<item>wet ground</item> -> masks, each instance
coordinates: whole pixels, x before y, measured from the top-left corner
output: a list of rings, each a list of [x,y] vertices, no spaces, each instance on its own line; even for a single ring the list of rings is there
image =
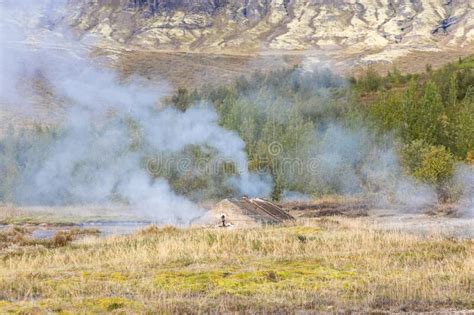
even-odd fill
[[[369,226],[378,230],[391,231],[421,235],[442,235],[450,237],[474,239],[474,217],[463,215],[457,211],[455,206],[451,207],[434,206],[421,209],[413,209],[404,207],[380,208],[371,206],[363,201],[355,199],[353,200],[347,199],[339,200],[323,200],[308,202],[298,202],[300,201],[289,202],[283,205],[285,209],[289,210],[295,217],[306,218],[311,218],[331,216],[340,216],[352,218]]]
[[[24,225],[31,232],[31,236],[36,239],[47,239],[52,237],[57,233],[61,231],[66,231],[79,228],[82,229],[94,229],[100,231],[99,236],[104,237],[112,235],[126,235],[131,234],[154,223],[150,221],[97,221],[95,222],[86,222],[73,225],[61,226],[39,225]],[[0,230],[9,228],[11,225],[0,225]]]
[[[474,218],[470,217],[452,217],[440,215],[436,216],[420,213],[406,213],[400,212],[395,209],[373,209],[368,212],[368,216],[361,219],[372,225],[377,229],[410,233],[425,235],[430,235],[435,234],[458,238],[474,239]]]
[[[398,209],[378,209],[365,206],[356,202],[351,202],[350,208],[347,204],[336,206],[337,203],[325,203],[316,204],[307,209],[303,209],[300,204],[290,204],[294,208],[289,212],[296,217],[307,219],[324,216],[340,216],[351,217],[369,226],[380,230],[393,231],[423,235],[445,235],[450,237],[474,239],[474,217],[457,217],[442,215],[431,215],[414,211],[409,211]],[[79,228],[84,230],[89,229],[98,230],[100,238],[112,235],[128,235],[152,224],[160,225],[160,223],[149,220],[144,220],[132,218],[126,219],[114,213],[113,217],[103,217],[99,219],[91,219],[91,217],[74,218],[74,222],[66,223],[68,216],[64,216],[64,223],[41,223],[40,218],[34,223],[18,222],[11,225],[5,224],[0,224],[0,231],[15,225],[19,225],[27,229],[35,239],[47,239],[53,237],[58,231],[66,231]]]

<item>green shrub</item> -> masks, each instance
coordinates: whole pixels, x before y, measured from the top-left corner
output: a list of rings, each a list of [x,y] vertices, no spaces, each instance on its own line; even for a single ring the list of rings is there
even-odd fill
[[[403,147],[401,154],[402,163],[409,173],[422,182],[432,185],[436,187],[439,199],[443,201],[447,198],[447,193],[446,186],[448,182],[452,177],[454,169],[455,159],[452,153],[443,146],[435,146],[428,144],[422,140],[416,140]]]
[[[358,82],[358,86],[362,92],[373,92],[377,91],[383,87],[384,83],[384,79],[379,74],[373,67],[369,67],[363,75],[359,78]]]

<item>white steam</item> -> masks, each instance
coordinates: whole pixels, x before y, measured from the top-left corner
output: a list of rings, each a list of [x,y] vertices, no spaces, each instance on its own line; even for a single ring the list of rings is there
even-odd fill
[[[187,199],[174,193],[167,181],[163,178],[155,179],[148,174],[143,164],[143,155],[164,152],[178,152],[190,145],[201,146],[214,149],[218,156],[233,162],[237,167],[237,175],[230,179],[241,193],[255,195],[269,194],[268,183],[259,177],[248,173],[243,141],[234,133],[219,127],[216,113],[209,107],[202,104],[189,109],[184,113],[172,108],[160,108],[160,101],[171,92],[169,86],[165,83],[150,85],[137,78],[121,81],[113,71],[100,67],[89,59],[83,45],[72,40],[65,35],[51,32],[45,26],[54,24],[55,13],[62,9],[58,1],[0,1],[2,16],[1,27],[1,89],[0,101],[2,111],[28,113],[37,120],[33,113],[39,108],[45,106],[43,95],[49,93],[53,95],[50,100],[57,109],[61,103],[61,133],[48,147],[46,157],[29,168],[15,188],[15,192],[20,202],[54,205],[68,203],[106,203],[117,199],[124,200],[143,214],[167,222],[187,222],[202,214],[203,210]],[[28,81],[39,77],[46,85],[45,90],[24,89]],[[139,149],[130,149],[134,131],[139,134]],[[133,122],[135,130],[131,131],[129,121]]]
[[[5,127],[9,122],[6,113],[21,114],[43,124],[44,114],[60,118],[59,131],[47,146],[47,151],[43,156],[34,145],[24,149],[29,157],[37,155],[37,159],[30,159],[14,188],[17,202],[28,204],[60,205],[73,203],[100,204],[118,201],[127,203],[141,214],[164,222],[185,223],[201,215],[203,210],[185,197],[175,193],[165,178],[156,178],[147,171],[145,157],[165,154],[178,154],[189,146],[209,147],[221,159],[233,162],[237,170],[236,175],[227,177],[226,183],[242,194],[264,196],[270,194],[271,184],[268,176],[248,173],[245,144],[238,135],[219,126],[216,112],[205,104],[197,104],[184,112],[162,106],[162,99],[172,91],[166,82],[148,83],[139,78],[120,79],[115,72],[89,59],[87,46],[70,38],[67,33],[50,31],[48,27],[61,18],[61,1],[0,1],[0,54],[0,121]],[[381,204],[403,204],[416,209],[436,202],[436,194],[432,187],[420,184],[404,175],[391,139],[378,140],[363,128],[355,128],[327,121],[310,135],[308,152],[298,152],[295,157],[285,156],[292,164],[281,171],[289,182],[302,191],[285,191],[283,197],[288,200],[305,198],[306,194],[316,191],[321,193],[362,194],[373,194],[375,201]],[[333,78],[329,72],[319,71],[318,83],[308,80],[312,91],[317,91],[321,102],[307,104],[306,114],[323,114],[332,104],[330,91]],[[462,208],[473,215],[474,173],[468,166],[459,166],[454,179],[463,187]],[[272,91],[270,97],[258,99],[261,110],[269,110],[274,101]],[[288,103],[288,110],[278,110],[274,121],[285,123],[292,104]],[[314,70],[314,62],[305,62],[306,71]],[[34,87],[33,81],[39,78],[42,85]],[[0,173],[8,168],[0,164]],[[249,100],[257,99],[256,95],[249,95]]]
[[[435,203],[437,199],[434,189],[430,186],[419,183],[405,175],[393,146],[393,141],[388,137],[378,141],[364,128],[355,129],[332,123],[322,132],[316,133],[319,140],[312,153],[313,163],[312,167],[313,185],[322,187],[326,186],[337,187],[340,193],[348,195],[366,194],[377,204],[381,205],[400,204],[415,209]]]
[[[470,217],[474,217],[474,166],[471,165],[461,164],[456,167],[454,178],[460,189],[461,196],[459,204],[460,204],[460,209],[464,215]]]

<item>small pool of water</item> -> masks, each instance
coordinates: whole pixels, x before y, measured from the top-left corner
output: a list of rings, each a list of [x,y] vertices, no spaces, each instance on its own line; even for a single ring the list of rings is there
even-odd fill
[[[28,228],[31,232],[31,236],[36,239],[45,239],[53,237],[58,231],[66,231],[79,228],[82,229],[95,229],[100,231],[99,237],[104,237],[112,235],[126,235],[131,234],[154,223],[150,221],[96,221],[94,222],[86,222],[71,226],[62,226],[58,227],[52,226],[29,226]],[[8,225],[0,226],[0,230],[8,228]]]
[[[97,229],[101,232],[101,236],[118,235],[124,235],[131,234],[154,223],[150,221],[124,221],[116,222],[100,221],[98,222],[88,222],[82,223],[78,226],[83,229]]]

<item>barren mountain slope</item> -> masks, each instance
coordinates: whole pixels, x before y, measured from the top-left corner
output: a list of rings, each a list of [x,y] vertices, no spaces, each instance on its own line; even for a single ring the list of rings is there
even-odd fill
[[[322,50],[345,55],[363,55],[374,61],[392,60],[405,55],[410,51],[471,50],[474,46],[474,0],[275,0],[163,0],[159,1],[135,0],[81,0],[70,2],[71,8],[67,21],[81,32],[100,34],[104,39],[142,49],[211,52],[244,53],[257,52],[277,52]]]

